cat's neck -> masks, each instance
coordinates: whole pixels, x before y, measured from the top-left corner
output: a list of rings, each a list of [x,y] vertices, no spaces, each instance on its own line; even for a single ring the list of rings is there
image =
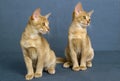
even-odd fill
[[[25,35],[31,39],[36,39],[37,37],[41,37],[40,36],[37,30],[36,30],[33,28],[35,27],[30,24],[28,24],[26,28],[24,34],[25,32]]]
[[[31,34],[36,34],[37,36],[38,32],[38,31],[34,29],[34,26],[28,24],[25,30],[27,32]]]
[[[76,22],[73,21],[71,25],[71,26],[76,27],[82,30],[87,30],[87,27],[86,26],[82,26],[80,23]]]

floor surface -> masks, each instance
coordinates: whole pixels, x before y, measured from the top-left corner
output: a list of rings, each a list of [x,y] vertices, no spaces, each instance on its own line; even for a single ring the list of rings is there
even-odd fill
[[[120,52],[118,51],[103,51],[99,52],[95,52],[95,57],[93,61],[93,67],[88,69],[85,71],[83,71],[75,72],[70,69],[66,69],[62,67],[62,64],[58,64],[56,68],[56,74],[54,75],[49,75],[48,73],[44,72],[43,73],[43,77],[41,78],[30,80],[33,81],[120,81]],[[1,54],[0,52],[0,81],[26,81],[24,77],[25,73],[26,75],[26,70],[22,55],[21,53],[15,53],[17,52],[10,53],[6,52],[2,52]]]

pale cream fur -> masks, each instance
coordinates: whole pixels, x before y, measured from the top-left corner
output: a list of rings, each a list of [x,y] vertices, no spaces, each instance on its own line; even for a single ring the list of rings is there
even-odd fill
[[[91,42],[89,37],[87,33],[87,27],[90,23],[90,17],[93,12],[94,11],[92,11],[88,13],[83,10],[82,7],[81,3],[78,3],[75,7],[75,9],[73,13],[73,19],[68,32],[68,44],[65,50],[65,55],[67,60],[64,64],[63,66],[66,68],[70,67],[71,65],[72,67],[72,68],[74,71],[85,70],[88,68],[86,67],[92,67],[92,60],[94,56],[94,51],[91,45]]]

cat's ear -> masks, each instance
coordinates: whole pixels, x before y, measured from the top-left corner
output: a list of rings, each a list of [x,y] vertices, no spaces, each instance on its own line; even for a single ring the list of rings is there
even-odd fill
[[[92,11],[88,12],[89,16],[91,16],[93,14],[94,10],[90,10]]]
[[[38,8],[33,12],[32,17],[33,20],[38,20],[40,15],[40,8]]]
[[[77,4],[75,7],[74,11],[77,16],[82,10],[83,12],[82,4],[80,2],[78,3]]]
[[[45,15],[46,18],[50,18],[48,17],[52,14],[50,13],[48,13],[49,14]]]

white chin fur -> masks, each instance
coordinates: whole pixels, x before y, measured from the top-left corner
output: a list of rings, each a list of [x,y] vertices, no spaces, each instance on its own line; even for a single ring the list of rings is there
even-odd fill
[[[38,31],[42,34],[46,34],[48,32],[44,31]]]
[[[86,27],[90,25],[91,24],[85,25],[87,24],[79,24],[83,27]]]

